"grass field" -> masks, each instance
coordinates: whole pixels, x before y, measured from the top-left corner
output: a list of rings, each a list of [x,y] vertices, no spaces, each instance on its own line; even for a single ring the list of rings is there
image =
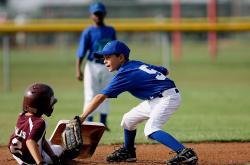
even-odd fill
[[[212,60],[208,54],[206,42],[186,42],[183,45],[183,57],[178,61],[171,59],[170,72],[170,76],[176,83],[181,92],[182,98],[182,105],[165,126],[164,129],[179,139],[184,142],[215,141],[250,141],[250,124],[249,120],[250,112],[250,44],[249,40],[236,40],[225,40],[219,42],[219,54],[217,60]],[[2,61],[2,50],[0,53],[0,63],[1,68],[0,79],[0,144],[7,144],[9,135],[13,131],[17,116],[22,107],[23,92],[27,85],[36,82],[43,82],[48,83],[54,88],[56,96],[59,100],[55,107],[55,111],[52,117],[46,119],[50,126],[47,132],[47,138],[51,134],[58,120],[63,119],[70,119],[76,114],[80,114],[82,110],[82,84],[75,79],[75,47],[66,48],[58,47],[37,47],[28,49],[20,48],[11,48],[11,91],[7,92],[3,90]],[[105,144],[114,143],[121,143],[123,139],[123,131],[120,126],[120,121],[124,113],[141,101],[124,92],[118,99],[111,99],[111,113],[109,117],[109,125],[112,132],[105,132],[101,142]],[[156,45],[147,45],[147,43],[130,43],[132,50],[132,59],[138,59],[157,65],[161,64],[160,48]],[[138,128],[136,141],[139,143],[151,142],[144,137],[143,132],[143,123]]]

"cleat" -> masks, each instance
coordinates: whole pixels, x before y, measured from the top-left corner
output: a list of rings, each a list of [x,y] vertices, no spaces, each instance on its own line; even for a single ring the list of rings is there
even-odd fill
[[[123,147],[120,148],[116,150],[111,154],[107,156],[106,160],[109,162],[136,162],[137,158],[136,160],[136,154],[135,149],[131,151],[130,151]]]
[[[105,126],[105,131],[110,132],[111,131],[109,127],[106,125]]]
[[[168,165],[196,165],[198,160],[198,158],[196,154],[193,150],[194,149],[188,148],[183,149],[182,151],[178,152],[176,156],[175,157],[171,159],[166,162],[167,164]]]

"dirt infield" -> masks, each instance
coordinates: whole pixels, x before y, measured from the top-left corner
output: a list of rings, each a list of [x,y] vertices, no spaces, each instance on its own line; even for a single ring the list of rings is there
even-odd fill
[[[241,165],[250,164],[250,142],[243,143],[235,142],[233,143],[208,143],[186,144],[186,146],[191,147],[198,153],[199,159],[198,164],[203,165]],[[138,161],[135,163],[126,163],[132,165],[161,164],[165,164],[165,160],[169,159],[175,155],[173,154],[169,154],[170,150],[169,150],[161,145],[157,144],[146,144],[142,145],[137,145],[137,157]],[[110,153],[114,150],[115,146],[113,145],[100,145],[91,159],[87,159],[81,160],[77,159],[70,164],[74,165],[87,164],[95,165],[99,165],[108,164],[105,160],[106,155]],[[16,163],[12,158],[11,154],[8,151],[7,147],[2,146],[0,149],[0,165],[15,165]],[[127,164],[125,163],[118,163],[121,164]],[[110,164],[116,164],[115,162]]]

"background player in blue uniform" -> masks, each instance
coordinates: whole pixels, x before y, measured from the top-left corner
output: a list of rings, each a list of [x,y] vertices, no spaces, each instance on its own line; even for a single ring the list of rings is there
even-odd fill
[[[111,154],[107,156],[107,161],[112,162],[118,162],[122,161],[131,162],[136,161],[135,142],[136,130],[137,124],[147,120],[144,130],[144,135],[161,143],[177,153],[175,157],[167,161],[167,164],[177,164],[181,163],[186,164],[196,164],[198,159],[195,153],[191,148],[187,148],[168,133],[162,130],[163,125],[167,122],[171,115],[176,111],[180,104],[181,98],[178,90],[174,82],[170,79],[166,77],[168,73],[167,69],[163,67],[147,64],[139,61],[130,61],[129,58],[130,49],[123,42],[116,40],[106,44],[102,51],[95,53],[95,57],[103,57],[105,65],[111,73],[112,71],[119,70],[117,72],[109,84],[97,95],[94,98],[86,108],[84,113],[80,116],[83,122],[91,112],[92,113],[106,98],[116,98],[121,93],[127,91],[137,98],[144,100],[144,101],[132,109],[124,115],[121,124],[124,129],[124,146],[115,151]]]
[[[84,104],[83,111],[86,105],[88,105],[92,98],[102,89],[106,86],[111,79],[113,75],[107,71],[103,63],[103,60],[98,60],[94,58],[93,53],[94,52],[102,50],[106,43],[112,40],[116,40],[116,32],[114,28],[110,26],[105,26],[104,19],[106,15],[106,9],[103,3],[98,2],[90,5],[89,10],[90,15],[95,25],[89,27],[83,31],[80,40],[79,47],[77,52],[76,69],[76,76],[79,81],[84,80]],[[93,117],[96,112],[100,112],[100,121],[105,125],[107,130],[109,130],[107,126],[107,121],[106,123],[108,113],[110,109],[108,100],[106,100],[97,110],[88,117],[87,121],[93,121]],[[87,53],[87,61],[85,65],[84,75],[81,66],[82,68],[83,59]]]

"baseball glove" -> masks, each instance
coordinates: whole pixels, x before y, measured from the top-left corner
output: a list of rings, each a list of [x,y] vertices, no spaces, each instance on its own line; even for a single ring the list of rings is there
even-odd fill
[[[81,131],[81,124],[79,116],[75,116],[74,119],[69,121],[69,123],[67,123],[65,129],[62,134],[62,140],[64,144],[65,150],[63,154],[65,158],[69,159],[73,159],[79,156],[81,147],[83,146],[83,141]]]

